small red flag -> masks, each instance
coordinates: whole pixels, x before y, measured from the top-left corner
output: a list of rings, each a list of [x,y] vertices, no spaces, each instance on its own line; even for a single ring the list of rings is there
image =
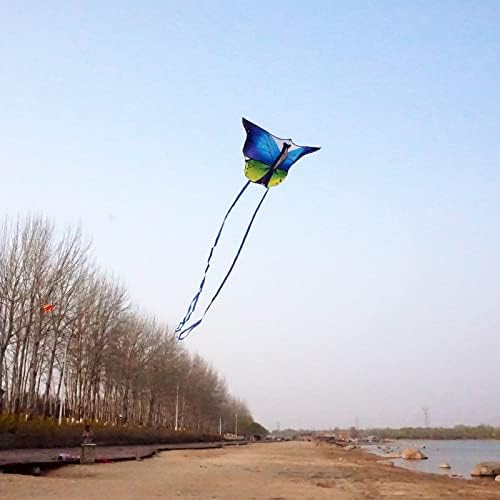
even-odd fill
[[[43,311],[47,313],[47,312],[51,312],[54,308],[54,305],[52,304],[47,304],[43,306]]]

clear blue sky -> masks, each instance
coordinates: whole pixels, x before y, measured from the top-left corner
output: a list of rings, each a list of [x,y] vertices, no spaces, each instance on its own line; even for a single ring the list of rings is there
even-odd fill
[[[241,149],[244,138],[242,115],[278,135],[323,148],[294,166],[286,182],[272,190],[253,229],[239,264],[203,327],[186,341],[224,373],[232,390],[248,401],[257,419],[270,427],[352,425],[358,415],[360,426],[422,424],[422,405],[430,408],[431,424],[500,423],[500,404],[495,390],[500,372],[500,3],[495,1],[389,2],[109,2],[29,2],[4,4],[0,18],[0,208],[5,213],[42,211],[62,226],[79,222],[93,239],[97,260],[124,280],[136,301],[174,327],[184,313],[198,282],[213,237],[224,211],[244,181]],[[254,185],[227,228],[207,291],[213,290],[231,258],[262,189]]]

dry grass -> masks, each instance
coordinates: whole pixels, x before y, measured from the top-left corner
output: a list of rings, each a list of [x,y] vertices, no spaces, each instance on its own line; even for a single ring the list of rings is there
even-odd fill
[[[72,447],[80,445],[83,428],[83,424],[64,424],[59,426],[55,419],[35,419],[28,421],[17,419],[12,416],[0,416],[0,450],[13,449],[37,448]],[[95,443],[103,445],[136,445],[159,444],[171,444],[189,442],[200,442],[217,441],[222,438],[218,435],[213,435],[183,431],[176,432],[169,429],[132,426],[113,426],[93,423],[92,427]]]

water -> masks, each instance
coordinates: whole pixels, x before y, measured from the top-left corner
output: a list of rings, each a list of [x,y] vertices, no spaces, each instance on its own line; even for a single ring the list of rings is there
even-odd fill
[[[400,453],[405,448],[418,448],[429,458],[425,460],[414,460],[392,459],[396,466],[418,471],[445,475],[462,474],[464,478],[471,479],[470,472],[474,465],[487,461],[500,461],[500,440],[400,440],[389,443],[378,445],[383,448],[388,447],[394,452]],[[365,448],[372,453],[384,456],[384,452],[375,445],[369,445]],[[440,463],[448,463],[452,469],[439,469]]]

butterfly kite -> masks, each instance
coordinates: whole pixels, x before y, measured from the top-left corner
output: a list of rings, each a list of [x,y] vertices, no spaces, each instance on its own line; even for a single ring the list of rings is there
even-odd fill
[[[209,254],[203,277],[198,290],[191,302],[184,318],[175,329],[179,340],[183,340],[194,329],[201,323],[222,289],[232,271],[241,252],[255,218],[270,188],[279,184],[286,178],[289,170],[301,157],[319,150],[319,147],[299,146],[293,143],[291,139],[281,139],[243,118],[243,125],[246,131],[247,135],[243,148],[243,152],[245,159],[245,175],[249,179],[238,194],[226,213]],[[232,210],[250,183],[262,184],[266,189],[254,212],[235,257],[227,273],[209,303],[200,319],[187,327],[191,317],[195,310],[204,287],[211,260],[226,221]]]

